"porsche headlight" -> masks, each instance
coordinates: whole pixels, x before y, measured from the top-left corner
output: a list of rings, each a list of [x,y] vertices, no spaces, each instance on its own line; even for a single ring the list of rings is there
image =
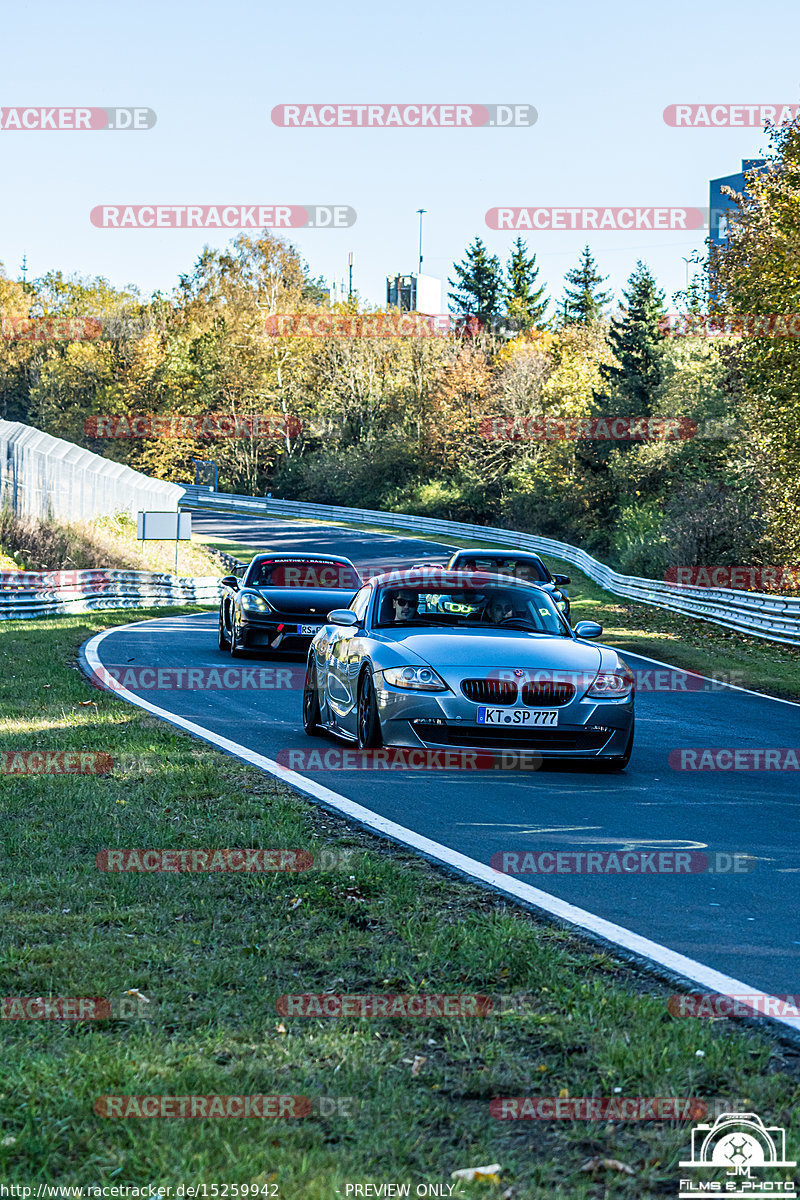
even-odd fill
[[[633,689],[634,678],[630,669],[626,666],[609,672],[599,672],[586,694],[588,698],[597,699],[620,699],[630,695]]]
[[[408,666],[386,669],[383,673],[384,681],[395,687],[414,690],[433,691],[447,690],[447,686],[431,667],[414,667]]]
[[[270,611],[269,606],[261,596],[255,593],[242,593],[240,602],[243,609],[249,612],[265,612]]]

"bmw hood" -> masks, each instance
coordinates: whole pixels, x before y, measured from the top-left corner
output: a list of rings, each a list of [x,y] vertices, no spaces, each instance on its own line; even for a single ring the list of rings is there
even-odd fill
[[[598,672],[603,657],[600,647],[564,637],[520,633],[516,631],[499,631],[488,634],[467,631],[405,632],[399,629],[381,630],[386,641],[396,648],[402,658],[415,665],[422,662],[444,671],[488,670],[494,668],[549,668],[563,671]]]

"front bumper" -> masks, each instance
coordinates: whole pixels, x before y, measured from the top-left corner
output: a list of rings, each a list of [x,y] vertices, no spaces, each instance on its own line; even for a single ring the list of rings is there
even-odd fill
[[[425,693],[408,691],[390,686],[377,673],[375,680],[377,701],[384,740],[387,745],[434,749],[457,748],[493,751],[530,751],[552,759],[619,758],[625,754],[634,718],[633,696],[623,700],[603,700],[575,699],[557,708],[558,724],[553,727],[532,727],[477,724],[478,711],[483,705],[451,692]],[[555,706],[543,704],[537,707],[549,709]]]
[[[312,620],[306,623],[314,628],[314,632],[304,634],[299,631],[303,623],[299,620],[290,620],[263,619],[257,615],[248,614],[237,622],[237,645],[243,649],[269,649],[273,651],[299,652],[307,649],[316,633],[323,625]]]

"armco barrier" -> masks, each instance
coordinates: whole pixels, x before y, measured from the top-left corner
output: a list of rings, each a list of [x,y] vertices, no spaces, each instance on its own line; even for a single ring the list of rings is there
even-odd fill
[[[214,510],[223,512],[368,525],[409,530],[429,536],[444,535],[466,540],[492,543],[544,553],[571,563],[612,594],[700,619],[743,633],[800,647],[800,597],[794,597],[729,589],[712,589],[671,585],[664,582],[619,574],[578,548],[555,540],[498,528],[410,515],[272,499],[263,499],[214,492],[207,488],[185,486],[181,507],[198,511]]]
[[[71,614],[104,609],[117,609],[204,604],[216,605],[220,595],[219,580],[215,577],[183,578],[159,573],[113,570],[85,570],[81,571],[33,572],[0,572],[0,621],[63,614]]]
[[[134,516],[138,510],[176,511],[185,490],[179,485],[152,479],[128,467],[21,423],[0,420],[0,506],[8,504],[18,515],[43,518],[52,517],[73,521],[87,520],[99,515],[125,511]]]

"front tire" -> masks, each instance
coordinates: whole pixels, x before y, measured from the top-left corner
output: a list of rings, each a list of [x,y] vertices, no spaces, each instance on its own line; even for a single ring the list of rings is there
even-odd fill
[[[360,749],[378,748],[384,744],[378,711],[374,684],[370,673],[365,671],[360,683],[358,695],[357,717],[358,745]]]
[[[320,709],[316,667],[313,660],[309,659],[304,685],[302,716],[304,730],[308,736],[319,736],[321,732],[320,723],[321,713]]]
[[[231,623],[229,648],[231,657],[237,659],[242,658],[242,652],[237,643],[236,613],[234,608],[232,615]]]
[[[219,612],[218,637],[218,647],[221,652],[228,652],[230,648],[230,642],[227,634],[224,617],[224,606],[221,605]]]

